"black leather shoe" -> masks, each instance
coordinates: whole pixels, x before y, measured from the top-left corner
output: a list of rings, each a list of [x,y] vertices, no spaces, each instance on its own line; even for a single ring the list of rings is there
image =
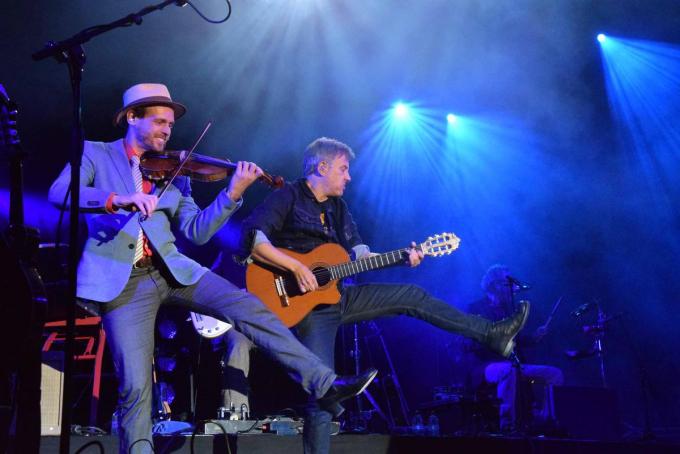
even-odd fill
[[[339,403],[349,398],[356,396],[362,393],[370,384],[378,373],[376,369],[372,368],[358,376],[338,376],[324,396],[317,400],[318,403],[321,408],[331,413],[336,417],[340,415],[345,410]]]
[[[493,323],[487,335],[486,345],[493,351],[501,355],[507,359],[513,351],[515,346],[514,338],[524,326],[528,317],[530,305],[528,301],[520,301],[518,310],[512,316],[497,322]]]

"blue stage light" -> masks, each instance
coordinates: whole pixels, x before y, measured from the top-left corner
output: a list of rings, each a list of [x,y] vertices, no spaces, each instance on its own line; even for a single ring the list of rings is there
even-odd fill
[[[680,81],[677,76],[680,72],[680,46],[676,44],[608,36],[605,44],[600,47],[609,100],[617,126],[620,130],[621,144],[634,159],[630,160],[634,173],[644,177],[655,201],[652,215],[672,216],[677,208],[671,195],[677,186],[673,186],[677,172],[678,152],[680,148],[680,125],[677,120],[680,103]]]
[[[448,124],[452,125],[456,124],[457,120],[457,116],[451,113],[449,113],[446,117]]]
[[[400,119],[404,119],[408,118],[410,114],[410,110],[408,106],[402,102],[399,102],[395,104],[393,112],[395,118]]]
[[[597,35],[597,39],[600,43],[604,43],[606,40],[606,35],[602,33],[601,33]]]

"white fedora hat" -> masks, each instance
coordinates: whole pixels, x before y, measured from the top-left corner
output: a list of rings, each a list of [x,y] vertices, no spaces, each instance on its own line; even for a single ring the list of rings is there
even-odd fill
[[[185,114],[187,110],[185,106],[172,100],[168,89],[164,84],[150,83],[141,83],[128,88],[123,95],[123,107],[116,112],[114,116],[114,124],[119,126],[122,124],[128,110],[135,107],[152,106],[165,106],[173,108],[176,120]]]

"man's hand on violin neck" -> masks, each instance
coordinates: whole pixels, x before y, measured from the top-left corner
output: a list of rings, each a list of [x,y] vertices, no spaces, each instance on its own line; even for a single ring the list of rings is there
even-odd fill
[[[131,211],[140,211],[143,216],[151,216],[155,209],[158,203],[158,199],[157,195],[147,194],[140,192],[124,195],[115,195],[112,201],[114,206],[115,207],[125,209]]]
[[[232,176],[227,192],[228,195],[232,201],[236,202],[240,199],[247,188],[264,173],[256,164],[249,162],[239,161],[235,171]]]

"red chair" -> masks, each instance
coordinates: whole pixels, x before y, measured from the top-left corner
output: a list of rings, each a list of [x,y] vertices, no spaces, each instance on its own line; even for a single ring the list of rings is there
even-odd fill
[[[102,372],[103,355],[106,341],[106,336],[102,326],[100,317],[92,316],[81,318],[75,319],[76,332],[75,341],[77,346],[84,342],[84,349],[83,353],[74,355],[74,361],[83,361],[94,360],[92,390],[90,407],[89,426],[96,426],[98,402],[99,404]],[[49,333],[43,345],[42,352],[48,352],[56,342],[65,342],[65,336],[66,320],[46,322],[44,328]],[[90,335],[83,334],[89,330],[84,327],[90,327]]]

